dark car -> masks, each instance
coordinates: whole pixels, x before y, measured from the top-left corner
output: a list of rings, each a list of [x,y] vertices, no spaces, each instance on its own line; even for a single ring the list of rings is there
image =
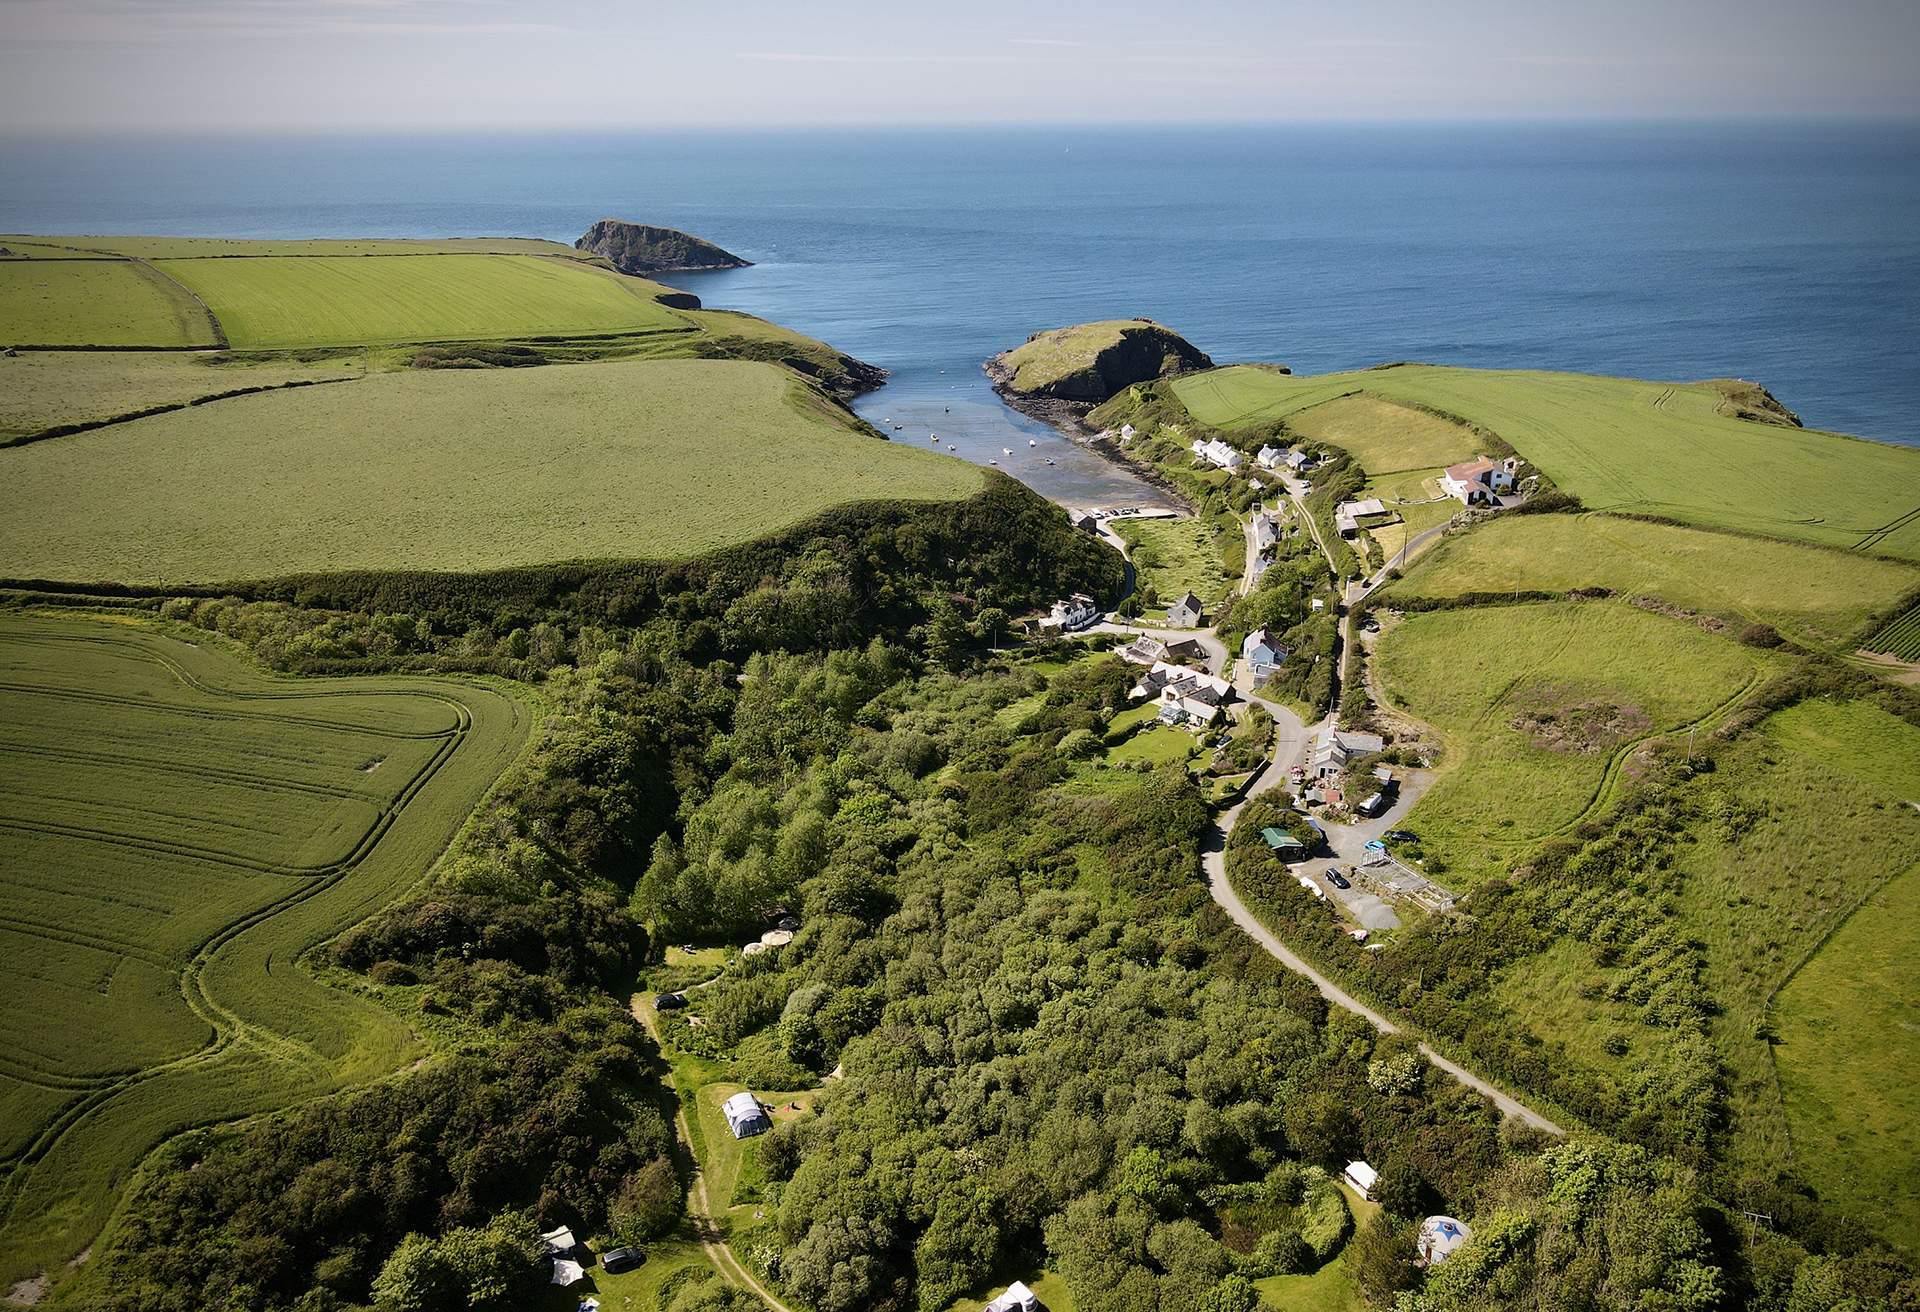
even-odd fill
[[[659,994],[655,1000],[656,1011],[668,1011],[677,1009],[687,1006],[687,1001],[683,993],[675,992]]]
[[[1350,889],[1351,885],[1348,879],[1342,875],[1337,867],[1329,867],[1326,873],[1327,879],[1336,887],[1343,890]]]
[[[1401,830],[1390,830],[1383,836],[1387,841],[1399,843],[1413,843],[1418,842],[1417,835],[1411,831]]]
[[[608,1273],[616,1274],[633,1269],[643,1264],[645,1260],[645,1254],[642,1249],[633,1247],[620,1247],[606,1252],[601,1259],[602,1268]]]

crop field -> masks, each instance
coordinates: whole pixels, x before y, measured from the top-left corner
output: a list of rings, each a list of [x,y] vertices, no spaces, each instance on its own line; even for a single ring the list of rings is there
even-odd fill
[[[94,1237],[144,1154],[179,1130],[288,1104],[393,1071],[419,1054],[416,1038],[393,1013],[323,986],[294,964],[303,952],[369,915],[421,878],[527,736],[531,715],[519,702],[483,686],[422,679],[266,680],[224,653],[126,623],[14,613],[0,620],[0,971],[10,1004],[0,1022],[0,1284],[70,1258]]]
[[[1175,393],[1198,420],[1228,428],[1290,416],[1357,389],[1387,400],[1429,406],[1492,430],[1588,507],[1648,513],[1692,523],[1920,560],[1920,450],[1730,417],[1724,392],[1710,384],[1672,384],[1559,373],[1406,366],[1301,378],[1243,366],[1186,377],[1174,382]]]
[[[1117,520],[1111,526],[1127,543],[1136,568],[1137,586],[1142,590],[1155,589],[1159,611],[1190,589],[1212,608],[1224,600],[1238,580],[1225,561],[1214,529],[1202,518],[1148,520]],[[1165,614],[1150,614],[1142,617],[1148,622],[1161,622]]]
[[[209,305],[236,349],[259,349],[687,330],[688,322],[655,300],[659,286],[571,261],[530,256],[440,255],[411,258],[354,259],[326,257],[164,259],[155,266],[193,290]]]
[[[155,583],[240,580],[349,569],[475,570],[569,560],[681,558],[767,535],[833,507],[863,500],[958,500],[979,492],[985,475],[969,463],[863,436],[777,365],[737,361],[659,360],[490,371],[430,371],[379,375],[351,383],[269,392],[0,451],[0,574],[18,578]]]
[[[0,359],[0,447],[53,429],[80,424],[97,424],[157,407],[174,406],[245,389],[280,386],[290,382],[354,378],[363,371],[359,362],[346,360],[240,363],[219,355],[170,351],[34,351]]]
[[[1506,869],[1508,861],[1542,838],[1565,831],[1608,800],[1633,748],[1648,737],[1700,722],[1756,683],[1773,662],[1768,656],[1684,623],[1616,602],[1542,604],[1412,614],[1384,636],[1376,658],[1389,699],[1442,732],[1447,747],[1439,779],[1408,815],[1405,826],[1420,833],[1426,850],[1444,861],[1448,883],[1470,884]]]
[[[148,267],[122,260],[0,260],[0,345],[144,347],[212,346],[218,338],[206,312],[182,289]]]
[[[1724,616],[1767,622],[1800,641],[1828,647],[1853,633],[1872,614],[1920,583],[1920,568],[1857,554],[1604,515],[1550,515],[1500,517],[1442,540],[1392,592],[1403,596],[1442,597],[1515,589],[1553,591],[1602,586],[1624,595],[1652,596],[1681,607]]]
[[[1865,645],[1868,650],[1885,653],[1907,662],[1920,662],[1920,604],[1895,618],[1872,636]]]
[[[1412,470],[1430,470],[1473,458],[1478,453],[1474,434],[1463,426],[1414,408],[1361,392],[1315,405],[1289,416],[1289,428],[1305,437],[1338,446],[1353,456],[1373,476]]]

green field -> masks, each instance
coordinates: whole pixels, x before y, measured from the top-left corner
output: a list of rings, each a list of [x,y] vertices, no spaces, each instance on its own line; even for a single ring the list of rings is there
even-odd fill
[[[352,378],[364,370],[353,360],[236,362],[221,354],[168,351],[32,351],[0,359],[0,446],[67,425],[102,423],[151,408],[176,405],[246,389],[278,386],[289,382]]]
[[[1214,529],[1204,519],[1187,519],[1115,520],[1110,526],[1127,544],[1136,569],[1136,586],[1143,592],[1152,588],[1158,599],[1157,612],[1143,615],[1143,622],[1156,623],[1164,621],[1164,608],[1190,589],[1212,610],[1226,599],[1240,576],[1229,569]]]
[[[1411,614],[1383,637],[1377,657],[1381,679],[1392,701],[1440,730],[1447,746],[1440,777],[1407,817],[1406,827],[1421,833],[1425,850],[1445,861],[1449,881],[1467,885],[1504,870],[1536,840],[1567,829],[1610,797],[1630,751],[1644,738],[1698,721],[1754,685],[1770,662],[1761,654],[1687,624],[1616,602],[1540,604]]]
[[[1671,384],[1570,374],[1410,365],[1332,375],[1290,376],[1244,366],[1184,377],[1172,384],[1179,399],[1202,422],[1229,428],[1289,417],[1358,388],[1386,400],[1429,406],[1492,430],[1589,508],[1639,511],[1688,522],[1920,560],[1920,450],[1730,417],[1725,392],[1711,384]]]
[[[19,578],[156,583],[255,579],[309,571],[408,569],[466,571],[569,560],[679,558],[758,538],[850,501],[962,499],[981,490],[984,474],[968,463],[866,437],[777,365],[666,359],[510,370],[410,372],[245,397],[0,452],[0,575]]]
[[[1303,437],[1337,446],[1351,454],[1371,476],[1414,470],[1430,470],[1473,458],[1479,451],[1472,431],[1426,412],[1361,392],[1315,405],[1289,416],[1288,427]]]
[[[482,686],[424,679],[266,680],[225,653],[128,624],[15,613],[0,619],[0,883],[0,972],[11,1004],[0,1022],[0,1172],[0,1284],[70,1259],[96,1234],[137,1164],[159,1141],[181,1129],[270,1109],[394,1071],[420,1054],[414,1034],[389,1011],[322,986],[294,964],[302,952],[367,916],[420,880],[528,734],[530,714],[520,702]]]
[[[0,345],[146,347],[214,346],[217,334],[206,313],[185,290],[147,266],[126,261],[67,259],[61,260],[0,261]]]
[[[542,255],[590,262],[597,257],[561,243],[532,238],[347,239],[243,240],[205,237],[129,236],[17,236],[0,236],[0,245],[38,258],[83,257],[103,254],[142,259],[203,257],[254,258],[269,256],[370,256],[452,254]]]
[[[654,299],[659,286],[571,261],[533,256],[443,255],[413,258],[354,259],[323,257],[165,259],[155,266],[194,291],[210,306],[232,344],[240,350],[545,336],[582,336],[685,330],[688,322]]]
[[[1871,615],[1920,583],[1920,571],[1908,565],[1844,552],[1610,516],[1554,514],[1499,518],[1443,540],[1393,592],[1402,596],[1441,597],[1516,589],[1550,591],[1603,587],[1625,595],[1652,596],[1681,607],[1740,619],[1766,621],[1799,640],[1827,647],[1848,636]]]
[[[1005,355],[1004,362],[1010,371],[1012,386],[1023,391],[1037,390],[1085,368],[1098,353],[1118,343],[1124,330],[1141,326],[1138,320],[1116,320],[1086,323],[1042,332]]]

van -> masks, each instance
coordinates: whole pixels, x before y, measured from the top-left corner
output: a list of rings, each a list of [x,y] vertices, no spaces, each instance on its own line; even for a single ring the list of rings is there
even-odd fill
[[[1356,809],[1357,813],[1366,818],[1376,818],[1385,812],[1389,805],[1386,794],[1382,792],[1375,792],[1362,801]]]

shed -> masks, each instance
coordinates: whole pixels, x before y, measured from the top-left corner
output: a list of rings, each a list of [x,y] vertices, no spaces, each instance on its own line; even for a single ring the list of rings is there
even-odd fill
[[[1378,1172],[1362,1159],[1348,1162],[1342,1176],[1360,1195],[1364,1199],[1370,1199],[1371,1191],[1378,1179]]]
[[[765,1133],[773,1128],[765,1109],[750,1091],[742,1091],[731,1096],[724,1103],[722,1109],[735,1139],[743,1139]]]
[[[1270,848],[1285,859],[1296,858],[1305,853],[1305,846],[1299,839],[1279,828],[1270,826],[1262,829],[1261,836]]]

